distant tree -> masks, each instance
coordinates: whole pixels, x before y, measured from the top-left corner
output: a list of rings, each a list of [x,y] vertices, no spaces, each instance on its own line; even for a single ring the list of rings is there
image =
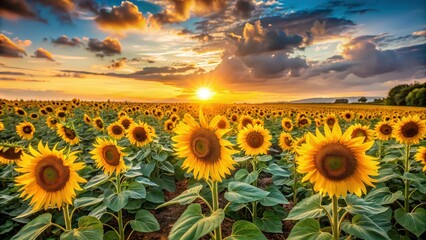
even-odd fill
[[[336,99],[334,103],[347,103],[350,101],[347,99]]]
[[[360,97],[362,98],[358,99],[358,102],[364,103],[367,102],[368,99],[365,97]]]
[[[413,89],[407,96],[405,100],[406,104],[409,106],[426,106],[426,88],[415,88],[417,89]]]
[[[401,85],[397,85],[390,89],[388,93],[388,96],[385,101],[386,105],[397,105],[394,98],[396,94],[400,92],[403,88],[405,88],[409,86],[408,84],[399,84]]]
[[[374,98],[373,103],[377,103],[382,104],[384,102],[384,98],[377,98],[379,99],[375,99]]]

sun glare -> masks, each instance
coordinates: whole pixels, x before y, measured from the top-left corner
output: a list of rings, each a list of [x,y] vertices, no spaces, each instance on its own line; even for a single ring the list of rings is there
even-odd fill
[[[212,92],[210,89],[203,87],[204,88],[199,88],[197,91],[197,95],[199,99],[203,100],[207,100],[211,98],[213,93]]]

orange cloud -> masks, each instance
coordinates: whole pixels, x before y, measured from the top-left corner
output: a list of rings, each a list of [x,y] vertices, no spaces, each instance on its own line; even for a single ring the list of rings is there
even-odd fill
[[[105,9],[101,9],[98,15],[95,20],[101,29],[108,31],[121,32],[128,30],[140,30],[146,27],[146,20],[142,13],[139,10],[137,6],[132,3],[127,1],[123,1],[120,6],[114,6],[111,10]]]
[[[122,46],[120,42],[117,38],[106,37],[104,40],[93,39],[89,39],[88,43],[87,50],[92,52],[96,52],[98,57],[111,56],[117,54],[121,54]]]
[[[25,0],[2,0],[0,6],[0,15],[5,18],[13,20],[15,19],[22,18],[32,19],[37,21],[46,22],[45,20],[40,18],[30,7],[26,2]]]
[[[18,58],[23,56],[21,55],[26,55],[26,53],[23,47],[16,44],[13,41],[3,34],[0,34],[0,56],[7,57],[13,57]]]
[[[55,61],[52,54],[48,51],[47,50],[42,48],[38,48],[34,53],[35,54],[31,57],[38,58],[43,58],[51,61]]]

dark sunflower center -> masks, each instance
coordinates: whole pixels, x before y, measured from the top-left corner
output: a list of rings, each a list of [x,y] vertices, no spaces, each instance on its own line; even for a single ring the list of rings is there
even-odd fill
[[[133,136],[137,141],[142,142],[146,140],[148,138],[147,133],[145,129],[146,128],[140,127],[136,127],[133,131]]]
[[[246,140],[248,145],[253,148],[259,148],[264,142],[264,138],[262,134],[258,132],[250,132],[247,136]]]
[[[70,129],[65,127],[64,129],[65,135],[67,138],[73,140],[76,136],[75,132],[73,131],[75,130]]]
[[[321,174],[327,178],[331,180],[341,180],[345,179],[349,177],[354,173],[356,169],[357,161],[353,153],[349,148],[344,145],[337,143],[331,143],[326,145],[319,149],[317,153],[314,158],[316,167]]]
[[[173,128],[173,124],[172,123],[168,123],[167,125],[167,129],[170,130],[174,129]]]
[[[46,110],[48,112],[53,112],[53,108],[49,107],[47,107]]]
[[[15,152],[15,148],[10,148],[5,151],[0,151],[0,157],[2,157],[9,160],[18,160],[22,154],[22,150],[18,150],[18,152]]]
[[[362,129],[356,129],[352,132],[351,136],[352,138],[361,137],[367,137],[367,136],[366,132]]]
[[[96,121],[96,125],[100,128],[103,128],[103,122],[101,120],[97,119]]]
[[[249,124],[252,124],[252,120],[248,118],[244,118],[242,121],[242,126],[245,127]]]
[[[57,120],[53,119],[52,121],[51,119],[51,124],[55,125],[56,123],[57,125]]]
[[[221,146],[219,140],[214,132],[208,129],[200,128],[193,132],[190,138],[191,146],[191,151],[195,157],[205,162],[213,163],[219,160],[221,155]]]
[[[289,129],[290,127],[291,129],[291,123],[289,122],[285,122],[285,127]]]
[[[65,113],[64,112],[60,112],[59,111],[58,116],[62,118],[65,117]]]
[[[126,129],[128,129],[131,123],[128,119],[124,119],[122,122],[123,127]]]
[[[223,119],[219,121],[217,125],[217,127],[221,129],[225,129],[226,127],[226,123]]]
[[[41,113],[45,115],[47,114],[46,110],[41,110]]]
[[[22,110],[19,110],[17,111],[19,115],[24,115],[26,113]]]
[[[416,136],[419,132],[419,126],[414,122],[409,122],[405,124],[402,127],[401,131],[403,136],[406,137],[410,138]]]
[[[35,171],[36,181],[39,186],[43,189],[48,192],[55,192],[63,189],[68,181],[70,177],[70,171],[68,166],[63,166],[63,161],[55,156],[45,156],[37,165]]]
[[[110,165],[115,166],[119,165],[120,161],[120,154],[118,150],[115,145],[107,145],[109,146],[105,146],[102,150],[103,157],[106,162]]]
[[[327,119],[327,125],[331,126],[335,126],[334,125],[336,121],[334,118],[331,118]]]
[[[351,114],[347,114],[344,116],[348,119],[352,118],[351,117]]]
[[[35,114],[31,114],[31,118],[37,118],[37,115]]]
[[[379,130],[380,130],[380,132],[384,135],[390,135],[392,132],[392,127],[388,125],[382,125]]]
[[[234,122],[238,121],[237,120],[237,116],[236,115],[232,115],[234,116],[231,116],[231,120]]]
[[[123,134],[122,133],[123,131],[121,127],[116,125],[115,124],[112,128],[112,132],[117,135]]]
[[[174,122],[177,120],[177,116],[176,118],[175,116],[170,119]]]
[[[29,126],[24,126],[23,128],[23,132],[27,134],[30,134],[32,132],[32,128]]]
[[[306,119],[302,119],[299,121],[300,125],[307,125],[308,124],[308,120]]]
[[[284,142],[287,146],[291,146],[292,144],[292,140],[288,137],[286,137],[284,138]]]

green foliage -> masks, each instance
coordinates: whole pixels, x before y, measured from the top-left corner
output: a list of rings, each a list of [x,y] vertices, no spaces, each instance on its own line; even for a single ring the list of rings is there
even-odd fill
[[[384,102],[388,105],[411,106],[426,106],[426,83],[421,84],[416,82],[412,84],[404,84],[398,85],[389,90],[388,96]]]

